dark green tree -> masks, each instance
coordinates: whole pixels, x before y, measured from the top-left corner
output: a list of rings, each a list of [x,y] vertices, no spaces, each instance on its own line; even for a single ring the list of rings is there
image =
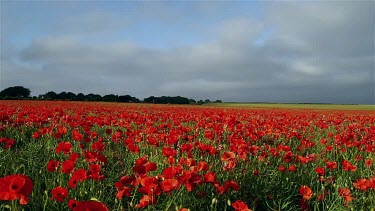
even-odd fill
[[[205,103],[203,100],[200,100],[196,103],[200,105],[201,105]]]
[[[144,101],[144,102],[148,103],[165,104],[189,104],[190,102],[190,100],[188,98],[179,96],[172,97],[170,96],[165,96],[157,97],[151,96],[149,98],[145,98]]]
[[[109,102],[117,102],[118,100],[118,96],[113,94],[108,94],[110,95],[106,95],[102,97],[102,101]]]
[[[134,97],[133,96],[131,102],[139,103],[140,101],[138,98]]]
[[[57,94],[55,92],[51,91],[49,92],[48,92],[45,94],[43,96],[44,99],[57,99]]]
[[[119,102],[139,102],[139,99],[135,97],[133,97],[129,95],[121,95],[123,96],[119,96]]]
[[[67,99],[66,98],[67,93],[64,91],[62,92],[57,95],[57,99],[63,100]]]
[[[77,93],[76,100],[80,101],[84,101],[85,99],[85,95],[83,93],[79,93],[78,95]]]
[[[25,98],[30,97],[30,90],[27,88],[22,87],[24,86],[15,86],[13,87],[9,87],[5,89],[0,92],[0,97],[8,97],[21,98]]]
[[[103,98],[99,95],[97,94],[93,94],[91,93],[85,96],[85,98],[86,101],[101,101],[102,99]]]
[[[76,98],[76,94],[71,92],[67,92],[66,95],[66,99],[71,100],[75,100]]]
[[[156,101],[156,97],[152,96],[151,96],[147,98],[144,98],[144,102],[147,103],[155,103]]]

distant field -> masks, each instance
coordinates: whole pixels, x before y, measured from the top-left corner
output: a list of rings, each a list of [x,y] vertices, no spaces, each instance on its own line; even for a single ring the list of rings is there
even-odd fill
[[[348,110],[374,110],[375,112],[375,105],[352,105],[330,104],[285,104],[279,103],[281,104],[275,103],[241,103],[229,102],[227,103],[217,103],[207,104],[208,106],[229,107],[239,107],[244,108],[242,107],[261,108],[284,108],[313,109],[329,109]]]

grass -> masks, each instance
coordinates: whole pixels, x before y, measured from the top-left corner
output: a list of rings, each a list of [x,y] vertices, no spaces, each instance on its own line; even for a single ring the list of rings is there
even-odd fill
[[[375,111],[375,105],[368,105],[346,104],[300,104],[278,103],[256,103],[236,102],[227,102],[223,103],[216,103],[206,104],[207,106],[224,107],[229,107],[234,108],[232,107],[245,108],[276,108],[297,109],[304,109],[325,110],[358,110]]]

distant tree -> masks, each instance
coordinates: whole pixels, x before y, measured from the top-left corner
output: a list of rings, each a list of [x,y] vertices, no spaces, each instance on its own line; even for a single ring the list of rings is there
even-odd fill
[[[207,103],[211,103],[212,102],[208,99],[207,99],[203,102]]]
[[[77,93],[76,100],[80,101],[84,101],[85,99],[85,95],[83,93],[79,93],[78,95]]]
[[[170,96],[165,96],[157,97],[151,96],[149,97],[144,99],[144,102],[148,103],[165,104],[189,104],[190,102],[191,101],[187,98],[179,96],[172,97]]]
[[[98,94],[94,94],[94,101],[102,101],[102,96]]]
[[[66,99],[71,100],[75,100],[76,98],[76,94],[71,92],[67,92],[66,95]]]
[[[117,102],[118,100],[118,96],[113,94],[108,94],[110,95],[106,95],[102,97],[102,101],[109,102]]]
[[[216,100],[215,103],[222,103],[222,101],[220,100]]]
[[[58,94],[57,95],[57,99],[63,100],[67,99],[66,98],[67,93],[64,91]]]
[[[155,103],[160,104],[167,104],[168,102],[168,100],[166,96],[160,96],[162,97],[157,97],[155,101]]]
[[[156,97],[152,96],[151,96],[147,98],[144,98],[144,102],[147,103],[156,103]]]
[[[189,99],[189,104],[196,104],[196,101],[193,99]]]
[[[101,101],[102,99],[103,98],[99,95],[97,94],[93,94],[91,93],[85,96],[85,98],[86,101]]]
[[[196,103],[200,105],[201,105],[205,103],[203,100],[200,100]]]
[[[139,103],[140,101],[138,98],[130,96],[131,95],[121,95],[123,96],[119,96],[118,99],[119,102],[132,102]]]
[[[0,97],[8,97],[25,98],[30,97],[30,90],[27,88],[22,87],[24,86],[16,86],[12,87],[9,87],[5,89],[0,92]]]
[[[131,102],[139,103],[140,101],[138,98],[134,97],[133,96]]]
[[[170,97],[170,103],[175,104],[188,104],[190,103],[189,99],[184,97],[178,96],[174,97]]]
[[[131,102],[132,98],[132,96],[128,95],[121,95],[123,96],[119,96],[118,99],[119,102]]]
[[[42,96],[44,97],[42,98],[49,99],[57,99],[57,94],[55,92],[51,91],[49,92],[48,92]]]

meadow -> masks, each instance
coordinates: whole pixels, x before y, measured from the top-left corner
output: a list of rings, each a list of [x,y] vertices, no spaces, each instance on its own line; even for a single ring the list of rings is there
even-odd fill
[[[293,106],[251,106],[244,104],[218,104],[205,106],[191,105],[179,106],[169,105],[43,101],[0,101],[0,210],[171,210],[175,211],[202,210],[375,210],[375,112],[372,106],[365,106],[361,109],[340,106],[304,108]]]
[[[230,103],[231,102],[227,103],[216,103],[206,104],[207,106],[222,107],[243,108],[276,108],[297,109],[303,109],[324,110],[364,110],[375,111],[375,105],[350,104],[308,104],[278,103],[238,103],[234,102]]]

